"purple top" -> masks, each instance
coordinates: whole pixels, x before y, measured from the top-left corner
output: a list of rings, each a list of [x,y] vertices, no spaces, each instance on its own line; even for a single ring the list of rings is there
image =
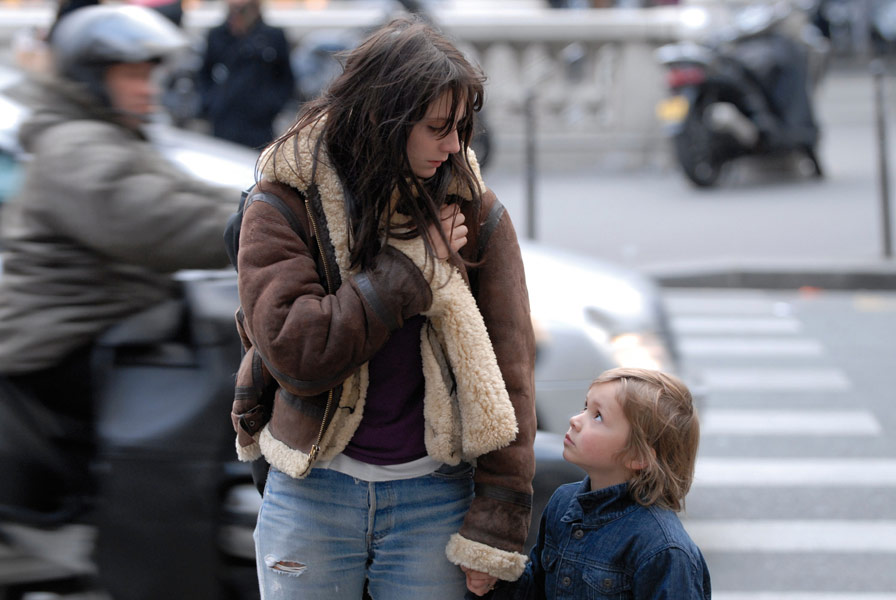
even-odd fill
[[[421,344],[421,330],[426,318],[419,315],[406,321],[402,327],[393,333],[386,343],[369,362],[369,383],[362,421],[343,453],[349,457],[369,464],[380,465],[391,465],[404,463],[419,459],[427,455],[424,440],[424,418],[423,413],[424,381],[420,348]]]

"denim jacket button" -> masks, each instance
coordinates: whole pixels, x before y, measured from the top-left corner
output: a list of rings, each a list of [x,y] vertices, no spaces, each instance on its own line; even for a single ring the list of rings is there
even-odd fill
[[[576,539],[581,539],[584,535],[584,531],[580,529],[576,529],[573,535]]]
[[[571,583],[571,581],[570,577],[567,576],[562,579],[562,585],[566,587],[568,587]]]

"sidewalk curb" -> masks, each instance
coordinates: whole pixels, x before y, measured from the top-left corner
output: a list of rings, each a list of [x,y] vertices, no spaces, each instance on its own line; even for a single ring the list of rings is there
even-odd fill
[[[828,265],[802,264],[702,264],[672,265],[644,269],[645,273],[656,281],[659,286],[668,288],[685,287],[746,288],[771,289],[796,289],[804,287],[838,290],[896,290],[896,262],[882,260],[874,263]]]

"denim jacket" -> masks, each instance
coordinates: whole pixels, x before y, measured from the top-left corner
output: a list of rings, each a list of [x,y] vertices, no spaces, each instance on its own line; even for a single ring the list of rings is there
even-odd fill
[[[553,599],[627,599],[708,600],[711,596],[709,572],[701,552],[689,536],[674,511],[653,506],[644,508],[630,497],[626,483],[594,491],[590,491],[590,478],[579,482],[561,486],[553,495],[544,511],[536,544],[531,550],[526,570],[517,582],[500,582],[488,597],[494,600]],[[468,593],[470,599],[478,597]]]

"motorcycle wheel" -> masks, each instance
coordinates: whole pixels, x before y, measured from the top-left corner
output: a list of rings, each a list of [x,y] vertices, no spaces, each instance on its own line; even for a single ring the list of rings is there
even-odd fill
[[[719,179],[724,161],[717,153],[714,140],[716,134],[708,127],[705,117],[706,109],[709,103],[703,98],[698,98],[692,106],[686,118],[682,130],[674,137],[674,145],[676,157],[685,174],[692,183],[699,187],[713,187]]]

